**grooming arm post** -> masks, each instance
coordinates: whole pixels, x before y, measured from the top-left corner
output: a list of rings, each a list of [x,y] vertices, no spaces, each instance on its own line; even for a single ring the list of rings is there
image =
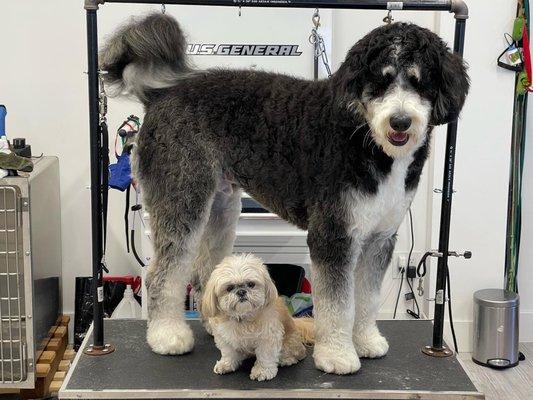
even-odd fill
[[[456,22],[454,44],[454,51],[462,55],[463,51],[466,20],[468,16],[468,9],[463,0],[421,0],[399,1],[377,0],[293,0],[282,3],[277,0],[263,0],[255,2],[244,0],[164,0],[164,4],[245,7],[321,8],[328,9],[406,10],[429,11],[449,11],[455,14]],[[101,156],[100,139],[98,129],[98,76],[96,12],[100,4],[111,3],[161,4],[162,0],[85,0],[85,8],[87,12],[87,25],[89,76],[90,119],[91,137],[91,190],[93,241],[93,277],[101,280],[100,265],[102,251],[102,200],[100,195],[101,185],[101,174],[99,162]],[[439,259],[437,275],[434,333],[433,334],[433,346],[428,346],[423,350],[428,354],[435,355],[433,349],[443,350],[444,309],[450,226],[457,127],[457,120],[448,125],[440,228],[439,251],[443,256]],[[103,316],[101,310],[95,303],[94,328],[95,345],[103,345]],[[94,299],[98,299],[95,285]]]
[[[433,340],[431,346],[426,346],[421,350],[426,354],[432,356],[443,357],[453,355],[452,351],[444,346],[443,336],[446,299],[446,280],[448,268],[449,246],[450,229],[454,174],[457,131],[457,120],[448,124],[447,130],[446,149],[444,164],[444,169],[441,208],[439,243],[438,252],[443,255],[438,259],[434,315]],[[464,42],[466,23],[468,16],[468,9],[465,2],[453,0],[451,12],[455,13],[456,22],[455,26],[454,43],[453,51],[462,56],[464,48]]]
[[[86,10],[87,32],[88,76],[89,112],[90,152],[91,190],[91,215],[92,237],[92,287],[93,309],[93,344],[83,351],[87,354],[96,355],[108,354],[115,350],[113,346],[104,344],[103,311],[103,281],[102,276],[103,238],[103,223],[102,174],[101,161],[108,149],[102,149],[102,140],[100,128],[98,51],[97,14],[98,4],[102,4],[102,0],[86,0],[85,5]]]
[[[88,68],[89,110],[90,143],[91,185],[91,206],[92,240],[93,302],[93,343],[95,347],[103,347],[103,305],[99,300],[98,292],[101,282],[100,266],[102,254],[102,212],[101,189],[100,152],[101,144],[99,128],[99,107],[98,58],[97,27],[97,9],[87,9],[87,24]]]
[[[399,1],[377,0],[294,0],[283,2],[276,0],[263,0],[252,2],[248,0],[167,0],[162,2],[166,4],[191,5],[220,6],[245,7],[268,7],[291,8],[312,8],[335,9],[352,9],[385,10],[389,9],[451,11],[453,0],[419,0]],[[162,0],[101,0],[101,3],[132,3],[155,4],[161,4]],[[93,3],[99,0],[92,0]]]

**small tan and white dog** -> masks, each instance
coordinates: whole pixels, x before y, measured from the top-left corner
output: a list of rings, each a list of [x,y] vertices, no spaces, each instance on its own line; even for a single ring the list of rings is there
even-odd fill
[[[292,319],[283,301],[279,296],[266,267],[259,258],[251,254],[227,256],[213,271],[204,289],[201,307],[202,314],[210,326],[217,346],[221,352],[221,359],[215,364],[214,373],[225,374],[235,371],[244,359],[255,356],[256,360],[250,375],[251,379],[260,381],[273,379],[277,374],[278,366],[292,365],[306,357],[306,349],[303,343],[313,343],[313,321],[309,318]]]

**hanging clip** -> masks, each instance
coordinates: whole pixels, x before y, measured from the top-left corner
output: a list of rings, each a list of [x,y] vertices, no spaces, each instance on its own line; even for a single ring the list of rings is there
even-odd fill
[[[323,38],[318,31],[320,25],[320,15],[317,7],[312,17],[312,21],[314,26],[311,31],[309,38],[309,43],[314,46],[314,56],[316,59],[321,58],[323,64],[329,78],[332,75],[326,50],[325,43]]]
[[[387,24],[391,24],[394,20],[394,18],[392,16],[392,11],[388,9],[387,16],[383,18],[383,22]]]
[[[238,16],[241,17],[242,15],[242,9],[240,5],[238,8]]]
[[[316,8],[312,17],[312,21],[316,29],[318,29],[320,26],[320,17],[319,10],[317,7],[317,10]]]
[[[166,6],[163,2],[161,5],[161,13],[164,14],[166,13]]]
[[[419,277],[419,283],[417,288],[418,294],[421,298],[424,295],[423,280],[422,276],[420,279]]]
[[[98,272],[102,273],[102,271],[106,271],[104,272],[109,273],[109,269],[107,268],[107,264],[105,254],[103,254],[101,259],[100,266],[100,271]]]

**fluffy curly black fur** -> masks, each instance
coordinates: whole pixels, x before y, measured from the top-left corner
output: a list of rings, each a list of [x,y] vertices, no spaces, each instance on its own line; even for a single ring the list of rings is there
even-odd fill
[[[431,31],[412,24],[396,23],[377,28],[356,43],[332,78],[315,82],[280,74],[242,70],[192,70],[185,60],[185,40],[174,18],[156,13],[122,28],[110,39],[101,54],[101,68],[108,71],[107,81],[137,96],[146,105],[146,114],[136,149],[135,174],[141,184],[144,202],[150,211],[157,259],[150,269],[148,284],[150,298],[148,340],[155,352],[180,354],[192,348],[192,336],[178,309],[191,272],[201,287],[215,264],[231,251],[239,208],[240,189],[244,189],[269,210],[310,233],[308,239],[313,264],[317,338],[314,362],[326,372],[349,373],[358,369],[358,356],[382,356],[388,346],[375,327],[375,303],[383,275],[393,250],[396,231],[412,199],[427,155],[432,127],[457,119],[470,85],[462,58],[451,53],[443,41]],[[406,118],[410,126],[398,130],[392,118]]]

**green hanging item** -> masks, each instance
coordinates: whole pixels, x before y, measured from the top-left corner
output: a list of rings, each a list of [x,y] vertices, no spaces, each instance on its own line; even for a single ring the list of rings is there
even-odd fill
[[[512,38],[516,41],[518,41],[522,39],[522,35],[524,23],[524,18],[520,16],[516,18],[513,25],[513,29]]]
[[[518,292],[518,283],[517,278],[519,261],[521,230],[521,199],[526,133],[526,127],[528,92],[530,84],[526,71],[522,70],[516,74],[515,85],[515,94],[513,114],[510,174],[508,200],[508,209],[505,266],[505,288],[510,291]],[[513,29],[513,38],[516,42],[521,44],[525,27],[529,37],[529,0],[523,0],[524,9],[519,6]]]

